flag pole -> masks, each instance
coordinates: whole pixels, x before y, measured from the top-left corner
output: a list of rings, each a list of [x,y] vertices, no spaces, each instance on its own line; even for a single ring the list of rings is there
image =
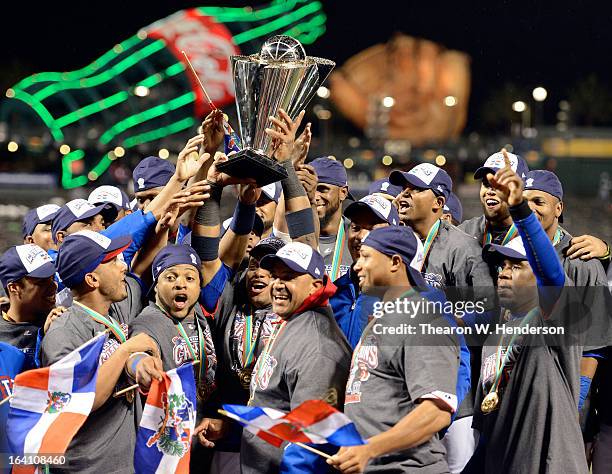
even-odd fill
[[[327,459],[331,459],[333,457],[326,453],[301,442],[290,442],[302,448],[312,452],[322,457]],[[229,418],[231,418],[246,424],[250,424],[250,422],[234,414],[222,409],[218,409],[219,413]],[[261,428],[257,427],[257,429],[277,438],[278,436],[268,431]]]
[[[1,406],[11,400],[14,396],[13,394],[12,394],[0,401],[0,406]]]
[[[138,383],[132,385],[118,391],[113,394],[113,398],[117,398],[123,395],[128,392],[138,389],[139,385]],[[196,365],[200,363],[200,360],[196,360],[191,363],[191,365]],[[1,406],[2,402],[0,402]]]
[[[203,84],[200,79],[196,72],[187,55],[183,49],[181,52],[184,55],[185,59],[193,74],[200,86],[209,104],[213,110],[217,110],[217,108],[212,101],[210,97],[204,87]]]

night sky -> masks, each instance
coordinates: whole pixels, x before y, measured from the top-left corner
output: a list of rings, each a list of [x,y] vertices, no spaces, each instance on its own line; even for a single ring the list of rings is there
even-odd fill
[[[538,1],[518,2],[491,0],[486,2],[376,1],[376,8],[363,1],[323,0],[324,8],[328,16],[327,33],[314,44],[308,47],[309,54],[330,58],[341,64],[352,55],[376,43],[386,41],[396,31],[437,41],[450,48],[467,52],[472,58],[472,92],[470,114],[470,123],[478,119],[477,114],[491,93],[507,82],[513,82],[531,90],[534,86],[543,85],[549,90],[548,110],[554,115],[558,101],[567,97],[568,92],[577,81],[594,72],[604,84],[612,79],[612,68],[609,64],[612,51],[612,2],[563,1],[547,2]],[[206,5],[225,6],[261,5],[267,2],[180,1],[152,2],[107,0],[103,2],[84,2],[72,4],[65,2],[7,2],[2,9],[0,84],[2,91],[31,72],[70,70],[81,67],[134,33],[140,28],[183,8]]]

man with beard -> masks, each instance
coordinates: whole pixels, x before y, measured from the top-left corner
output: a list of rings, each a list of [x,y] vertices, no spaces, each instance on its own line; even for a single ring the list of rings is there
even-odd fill
[[[568,301],[559,301],[566,277],[551,242],[523,197],[523,181],[514,170],[507,155],[504,167],[493,174],[487,173],[487,180],[506,204],[520,237],[504,245],[488,244],[483,248],[483,256],[494,267],[501,269],[498,278],[498,292],[503,310],[502,324],[493,329],[483,348],[481,372],[473,426],[481,432],[481,443],[464,472],[569,472],[588,473],[577,414],[579,391],[579,371],[584,333],[575,325],[568,339],[545,336],[541,329],[558,328],[565,323],[578,324],[581,314],[577,311],[569,310]],[[516,332],[509,329],[528,329],[530,332]],[[519,413],[529,417],[528,423]]]
[[[41,362],[44,367],[57,361],[102,331],[109,330],[110,336],[105,343],[100,358],[101,365],[98,372],[95,397],[91,413],[72,441],[66,453],[66,463],[58,472],[91,473],[109,472],[109,467],[113,465],[113,472],[133,473],[133,456],[136,436],[135,407],[133,397],[112,398],[116,386],[128,383],[123,374],[125,364],[131,354],[146,351],[157,352],[156,344],[147,336],[142,334],[128,340],[128,324],[122,324],[108,314],[111,304],[124,300],[128,295],[125,278],[126,266],[117,256],[131,244],[128,236],[112,239],[95,232],[84,230],[68,236],[61,247],[57,261],[58,272],[64,284],[73,291],[74,304],[59,318],[52,323],[41,344]]]
[[[249,405],[273,408],[287,412],[309,399],[324,399],[336,407],[341,406],[350,360],[350,348],[334,319],[328,300],[336,288],[325,273],[325,267],[322,256],[310,246],[297,242],[293,242],[284,246],[274,255],[265,255],[261,261],[261,266],[271,272],[272,311],[279,317],[273,326],[273,331],[254,368],[251,381]],[[283,451],[244,429],[241,447],[241,470],[242,474],[269,472],[286,472],[287,468],[304,472],[320,472],[326,468],[323,459],[295,445],[290,445]]]
[[[580,379],[581,384],[579,408],[583,422],[586,418],[583,408],[598,367],[598,361],[607,353],[605,347],[612,344],[612,336],[609,331],[610,321],[609,317],[610,297],[607,287],[607,279],[603,267],[597,259],[584,260],[568,258],[566,253],[572,242],[572,236],[559,225],[564,210],[562,184],[553,172],[542,170],[534,170],[526,174],[523,195],[551,241],[562,264],[566,275],[580,296],[584,307],[589,308],[593,319],[591,330],[587,336],[585,352],[581,361]]]
[[[9,309],[3,313],[0,322],[0,341],[14,346],[25,354],[25,368],[33,368],[37,366],[37,350],[43,334],[48,328],[52,320],[64,311],[64,308],[59,308],[50,315],[55,306],[55,295],[57,286],[53,278],[56,270],[52,260],[43,249],[33,244],[27,244],[9,248],[0,259],[0,283],[6,288],[10,303]]]
[[[488,243],[505,244],[518,235],[509,212],[507,204],[502,200],[499,192],[490,185],[487,179],[487,175],[496,172],[504,167],[504,153],[508,156],[513,171],[523,178],[529,170],[527,165],[522,157],[509,153],[504,149],[489,156],[482,167],[478,168],[474,174],[474,179],[481,179],[480,198],[484,214],[465,221],[457,227],[477,240],[483,246]]]
[[[465,326],[472,326],[492,317],[495,306],[494,284],[487,264],[483,261],[479,244],[472,238],[442,218],[444,205],[451,193],[452,181],[450,177],[442,168],[429,164],[419,164],[408,172],[393,171],[390,176],[390,182],[403,188],[402,193],[395,199],[399,206],[400,218],[404,224],[411,227],[424,245],[424,257],[421,269],[424,279],[428,284],[445,292],[448,301],[463,302],[471,301],[482,303],[481,310],[466,312],[457,322]],[[472,429],[473,394],[464,398],[451,429],[443,439],[448,451],[447,456],[449,468],[452,473],[461,472],[476,447],[475,436]],[[471,366],[475,372],[480,365],[480,361],[477,355],[471,355]],[[458,392],[464,395],[469,386],[458,387]],[[477,379],[477,372],[472,374],[472,379]]]
[[[336,293],[329,299],[336,321],[353,349],[358,342],[372,312],[372,304],[378,299],[373,296],[361,293],[356,273],[352,267],[344,275],[337,279],[334,283],[337,288]],[[351,221],[348,230],[348,247],[353,263],[357,261],[361,244],[366,235],[374,229],[394,225],[399,225],[399,216],[396,208],[389,200],[379,195],[368,195],[360,200],[349,205],[344,212],[344,216]]]
[[[341,163],[328,157],[314,159],[310,164],[315,170],[318,180],[315,197],[320,225],[319,250],[324,259],[326,266],[326,272],[330,277],[334,281],[348,271],[352,262],[347,246],[346,229],[345,223],[342,217],[342,203],[346,198],[353,199],[348,187],[348,181],[346,171]]]
[[[37,245],[47,251],[51,249],[56,250],[57,248],[52,236],[52,222],[60,208],[59,206],[52,204],[47,204],[36,208],[29,211],[24,218],[22,229],[24,244],[28,243]]]
[[[249,398],[249,387],[254,366],[273,330],[273,323],[278,317],[272,312],[270,291],[271,287],[271,276],[269,271],[261,267],[260,262],[265,255],[274,254],[285,245],[283,240],[273,237],[263,239],[252,249],[244,275],[234,284],[227,283],[218,302],[212,322],[214,326],[215,343],[218,359],[217,379],[221,381],[212,403],[217,407],[227,403],[231,404],[246,405]],[[242,431],[241,426],[235,423],[212,418],[202,420],[194,434],[199,436],[199,440],[202,445],[215,448],[211,472],[238,472],[240,468],[240,442]]]
[[[422,247],[417,237],[408,226],[388,226],[372,230],[364,239],[361,245],[359,258],[354,267],[362,292],[374,288],[386,288],[377,316],[366,328],[354,353],[346,389],[344,411],[368,442],[364,446],[344,447],[328,462],[343,473],[372,472],[448,472],[444,452],[437,433],[450,424],[452,414],[457,408],[456,386],[459,357],[458,343],[455,337],[437,330],[451,329],[446,319],[440,312],[418,309],[407,313],[397,309],[381,311],[385,307],[400,308],[402,303],[424,301],[419,292],[428,288],[415,263],[422,259]],[[406,322],[416,329],[421,323],[437,331],[399,332]],[[428,306],[404,304],[404,307],[423,308]]]

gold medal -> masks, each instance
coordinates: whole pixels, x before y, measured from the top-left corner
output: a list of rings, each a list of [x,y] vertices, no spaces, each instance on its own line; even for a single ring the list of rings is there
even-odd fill
[[[203,382],[202,382],[198,384],[197,389],[197,397],[199,401],[207,401],[211,394],[213,390],[211,386]]]
[[[495,410],[498,406],[500,401],[499,397],[496,391],[493,391],[486,395],[481,404],[481,411],[486,414],[490,413]]]
[[[238,377],[241,384],[244,389],[247,390],[251,387],[250,386],[252,375],[252,369],[250,368],[244,368],[238,371]]]

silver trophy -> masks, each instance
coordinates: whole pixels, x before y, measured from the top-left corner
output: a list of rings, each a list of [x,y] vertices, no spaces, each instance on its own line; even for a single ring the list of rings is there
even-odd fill
[[[231,56],[237,109],[243,149],[218,166],[219,170],[239,178],[254,178],[260,187],[287,177],[287,173],[281,165],[272,158],[273,152],[272,138],[265,133],[265,129],[274,127],[268,117],[276,116],[279,108],[284,109],[293,121],[308,104],[320,86],[335,66],[335,62],[325,59],[307,56],[300,42],[289,36],[280,35],[269,38],[262,47],[260,54],[248,56]]]

